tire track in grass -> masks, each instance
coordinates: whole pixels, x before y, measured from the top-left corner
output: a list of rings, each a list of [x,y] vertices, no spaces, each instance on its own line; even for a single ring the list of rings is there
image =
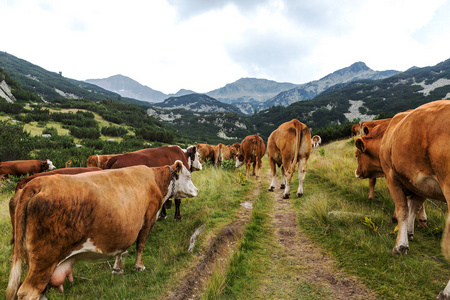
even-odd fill
[[[239,246],[245,226],[250,220],[252,210],[241,206],[238,210],[237,214],[238,216],[237,220],[226,226],[222,230],[215,238],[211,240],[208,250],[202,256],[197,264],[186,277],[182,279],[181,284],[177,287],[167,296],[163,299],[171,300],[199,299],[203,293],[204,287],[218,269],[225,269],[228,264],[231,255]],[[249,194],[245,202],[252,203],[258,196],[261,190],[261,183],[250,182],[255,188]]]

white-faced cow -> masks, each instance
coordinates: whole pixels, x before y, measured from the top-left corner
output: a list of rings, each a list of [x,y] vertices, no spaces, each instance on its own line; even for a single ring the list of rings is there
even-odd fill
[[[47,286],[61,289],[66,277],[72,281],[72,268],[76,261],[105,259],[112,256],[117,256],[115,267],[121,267],[120,256],[136,241],[137,256],[134,267],[138,272],[145,269],[142,259],[143,251],[147,237],[157,218],[157,214],[166,199],[172,196],[179,198],[196,196],[198,192],[191,180],[190,173],[180,160],[169,166],[151,168],[142,165],[114,170],[105,170],[74,175],[57,175],[35,178],[26,185],[19,200],[15,216],[16,225],[14,257],[6,294],[7,299],[38,299],[44,292]],[[21,285],[22,255],[28,265],[28,274]]]
[[[165,147],[141,149],[137,151],[113,156],[115,157],[110,158],[105,166],[105,169],[115,169],[138,165],[145,165],[149,167],[154,167],[173,164],[176,160],[180,160],[189,171],[202,170],[202,165],[200,162],[200,157],[198,151],[196,150],[196,146],[192,146],[183,151],[179,146],[163,146]],[[182,218],[180,212],[181,198],[175,198],[175,220],[180,221]],[[161,212],[161,218],[166,218],[166,208],[164,205]]]
[[[0,180],[10,175],[19,176],[30,175],[48,170],[52,170],[56,168],[51,161],[48,159],[43,161],[39,160],[24,160],[8,161],[0,162]]]
[[[284,191],[283,198],[289,198],[290,194],[290,183],[295,171],[296,164],[298,163],[298,170],[299,184],[297,192],[297,196],[303,196],[303,183],[306,172],[306,164],[311,152],[311,134],[309,128],[298,120],[294,119],[290,121],[282,124],[276,130],[272,132],[268,139],[267,152],[272,174],[272,181],[268,191],[273,191],[275,187],[276,170],[276,166],[281,167],[281,173],[282,177],[281,182],[281,187]]]
[[[262,166],[262,157],[264,156],[266,148],[263,139],[256,134],[245,137],[241,143],[238,151],[236,157],[236,168],[240,167],[244,162],[246,165],[246,175],[248,178],[251,164],[253,164],[253,175],[256,175],[256,178],[259,179],[261,166]]]

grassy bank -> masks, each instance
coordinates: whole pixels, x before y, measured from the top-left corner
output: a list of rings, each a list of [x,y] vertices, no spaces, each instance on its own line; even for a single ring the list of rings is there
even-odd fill
[[[449,279],[449,263],[442,257],[440,244],[447,212],[447,204],[437,201],[427,200],[426,205],[429,227],[415,230],[414,241],[410,242],[410,249],[406,256],[392,256],[391,251],[395,244],[396,235],[395,226],[391,222],[394,206],[384,179],[379,179],[375,188],[375,199],[368,201],[368,181],[355,178],[354,174],[357,164],[354,154],[355,148],[351,139],[333,143],[313,152],[308,165],[305,186],[305,196],[294,200],[299,216],[299,221],[302,228],[337,259],[339,266],[349,273],[357,276],[382,299],[434,299],[441,290],[443,290]]]
[[[114,259],[104,262],[80,262],[75,265],[74,270],[75,283],[70,284],[66,281],[63,294],[53,290],[46,294],[51,299],[141,299],[154,299],[166,294],[177,285],[195,263],[197,257],[208,245],[209,239],[234,219],[242,197],[249,189],[249,184],[242,185],[236,183],[239,171],[228,171],[207,166],[204,170],[192,173],[192,180],[199,190],[198,197],[182,200],[181,208],[182,222],[174,222],[174,204],[169,211],[167,219],[163,221],[158,221],[150,233],[144,252],[144,264],[147,270],[137,273],[133,271],[135,256],[135,245],[129,248],[130,255],[124,259],[124,275],[111,275],[111,267],[114,263]],[[0,227],[2,232],[0,250],[0,298],[4,298],[10,269],[9,258],[11,251],[9,244],[10,232],[10,225],[8,209],[9,195],[2,195],[0,199]],[[198,238],[193,253],[188,251],[190,237],[196,229],[205,223],[205,230]]]

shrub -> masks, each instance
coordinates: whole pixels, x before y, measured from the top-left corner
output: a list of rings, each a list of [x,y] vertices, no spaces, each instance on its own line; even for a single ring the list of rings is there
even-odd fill
[[[33,147],[33,143],[31,142],[31,138],[28,132],[24,131],[23,126],[14,124],[9,124],[5,122],[0,122],[0,126],[2,129],[0,132],[0,161],[19,160],[29,159],[29,154]]]
[[[70,126],[70,134],[75,137],[77,138],[84,139],[96,139],[100,138],[101,133],[98,127],[90,127],[86,128],[84,127],[82,128],[74,126]]]
[[[115,126],[106,126],[108,127],[104,127],[101,129],[101,133],[106,136],[120,137],[128,133],[128,131],[126,128]]]

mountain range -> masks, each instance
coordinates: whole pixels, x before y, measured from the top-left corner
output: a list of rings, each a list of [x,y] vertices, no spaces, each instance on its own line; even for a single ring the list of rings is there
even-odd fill
[[[404,72],[390,71],[377,72],[370,69],[363,63],[359,62],[330,74],[319,80],[300,85],[273,82],[265,79],[243,78],[214,91],[215,97],[233,103],[225,103],[208,95],[182,90],[176,95],[169,96],[163,102],[155,103],[128,98],[88,82],[77,81],[49,71],[6,53],[0,51],[0,80],[1,90],[13,95],[17,101],[34,102],[44,101],[57,102],[81,99],[100,101],[107,99],[136,104],[150,115],[171,126],[182,136],[189,136],[198,140],[216,142],[231,139],[241,139],[247,135],[257,133],[265,138],[282,123],[295,118],[299,119],[314,131],[331,126],[379,117],[388,117],[398,112],[413,108],[428,102],[441,99],[450,99],[450,59],[429,67],[413,67]],[[241,107],[238,111],[237,104],[250,106],[254,113],[245,115]],[[270,107],[264,109],[253,106],[265,104]],[[245,94],[248,90],[247,96],[234,97]],[[0,95],[0,103],[4,97]]]
[[[233,105],[240,110],[240,114],[250,115],[258,111],[274,106],[287,106],[295,102],[303,100],[308,100],[313,98],[327,89],[335,85],[363,79],[369,79],[373,80],[385,78],[399,73],[399,71],[390,70],[386,71],[375,71],[367,67],[365,63],[361,62],[357,62],[348,67],[336,71],[318,80],[303,84],[283,83],[265,79],[251,78],[242,78],[232,83],[227,84],[223,87],[210,91],[205,94],[221,102]],[[102,79],[90,79],[85,82],[97,85],[102,88],[121,95],[121,96],[151,102],[160,102],[171,97],[177,97],[196,93],[189,90],[181,90],[175,94],[171,94],[167,95],[159,91],[154,90],[137,82],[130,78],[122,75],[116,75]],[[230,113],[234,110],[228,110]],[[209,107],[208,103],[205,107]]]

